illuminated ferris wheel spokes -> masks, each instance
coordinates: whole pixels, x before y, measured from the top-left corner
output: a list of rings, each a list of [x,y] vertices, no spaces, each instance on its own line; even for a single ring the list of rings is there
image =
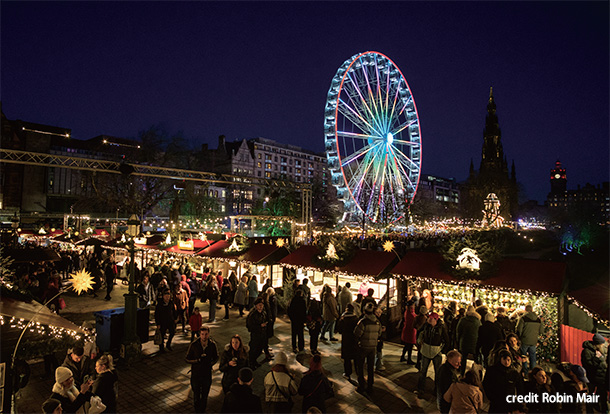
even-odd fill
[[[419,179],[421,158],[421,144],[418,116],[410,90],[400,71],[388,57],[376,52],[366,52],[348,59],[339,69],[332,82],[329,90],[325,114],[325,136],[328,161],[333,183],[337,188],[339,198],[343,201],[348,212],[353,213],[360,211],[374,221],[394,221],[402,216],[414,197]]]

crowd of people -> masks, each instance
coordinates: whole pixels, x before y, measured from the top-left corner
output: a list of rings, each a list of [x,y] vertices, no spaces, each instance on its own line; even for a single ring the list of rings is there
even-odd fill
[[[515,319],[508,316],[505,308],[499,307],[494,312],[479,301],[460,310],[455,302],[445,308],[442,317],[432,307],[431,293],[425,291],[422,297],[414,296],[408,302],[405,310],[401,338],[404,345],[400,361],[416,367],[419,371],[419,380],[415,392],[419,395],[426,394],[425,386],[430,364],[434,365],[435,393],[438,408],[441,413],[479,413],[482,409],[485,395],[489,403],[489,413],[523,413],[527,412],[544,413],[563,413],[608,412],[607,400],[608,390],[608,351],[606,341],[600,334],[594,334],[590,340],[584,342],[581,357],[581,365],[563,363],[551,374],[537,364],[536,349],[539,337],[543,332],[543,323],[529,304],[525,306],[525,312]],[[556,395],[572,396],[564,401],[551,398]],[[412,348],[418,349],[417,361],[412,360]],[[470,370],[466,371],[468,359],[474,360]],[[511,397],[530,395],[526,400]],[[543,399],[543,393],[552,396]]]
[[[324,373],[318,342],[340,343],[340,355],[344,362],[343,376],[350,381],[353,374],[357,376],[356,391],[368,397],[374,393],[375,372],[383,371],[383,344],[387,321],[383,316],[383,301],[376,302],[373,289],[355,295],[349,283],[335,291],[325,284],[318,298],[312,295],[308,280],[294,281],[286,310],[291,326],[291,346],[295,355],[306,349],[305,329],[309,335],[310,369],[301,377],[288,369],[286,353],[278,352],[274,355],[269,347],[278,313],[278,298],[268,279],[261,290],[256,276],[246,273],[239,279],[233,271],[226,278],[220,270],[205,269],[202,275],[196,275],[188,264],[167,262],[137,270],[139,306],[154,308],[154,319],[157,330],[156,339],[160,352],[172,351],[172,341],[178,327],[192,336],[185,360],[191,365],[191,385],[195,412],[205,412],[215,364],[222,373],[223,412],[261,412],[259,397],[252,393],[253,372],[261,366],[261,353],[266,361],[271,361],[272,369],[264,378],[266,406],[271,413],[292,411],[293,397],[298,394],[303,396],[302,412],[326,412],[325,401],[334,395],[333,386]],[[431,291],[424,291],[407,299],[401,333],[403,347],[400,363],[414,366],[420,372],[415,392],[423,399],[430,367],[434,370],[434,395],[441,413],[480,413],[485,401],[489,401],[489,412],[576,412],[607,411],[608,375],[608,353],[606,340],[597,333],[582,345],[581,365],[561,364],[552,372],[545,371],[536,358],[538,340],[543,331],[542,321],[528,304],[524,313],[511,315],[503,308],[490,309],[479,301],[465,308],[452,303],[437,313]],[[116,390],[118,378],[111,356],[103,354],[94,364],[77,346],[56,370],[52,396],[43,407],[44,412],[75,412],[84,405],[90,413],[116,412]],[[92,294],[105,285],[108,298],[121,271],[112,254],[99,255],[82,255],[72,261],[72,266],[90,269],[96,284]],[[65,271],[44,264],[20,276],[19,283],[45,301],[57,293]],[[209,323],[216,321],[217,313],[224,308],[224,319],[229,319],[230,309],[236,309],[238,318],[243,318],[250,337],[248,343],[238,335],[232,336],[228,344],[219,347],[210,336]],[[573,400],[561,402],[543,402],[542,397],[520,402],[509,396],[543,393],[575,396]],[[207,319],[196,304],[197,300],[209,303]],[[61,303],[49,303],[56,311],[61,310]],[[576,398],[579,394],[595,397],[590,399]],[[468,359],[474,363],[466,370]]]

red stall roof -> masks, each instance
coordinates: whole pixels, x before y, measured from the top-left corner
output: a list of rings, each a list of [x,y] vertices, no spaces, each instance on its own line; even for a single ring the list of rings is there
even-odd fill
[[[261,261],[269,256],[273,255],[278,259],[287,255],[288,253],[287,249],[283,248],[280,248],[275,245],[269,244],[255,243],[251,243],[249,249],[245,253],[238,257],[238,261],[245,261],[253,263],[257,263]],[[279,257],[274,253],[279,250],[282,249],[286,252]]]
[[[282,264],[301,267],[307,267],[316,268],[317,266],[312,263],[312,259],[315,255],[319,254],[318,249],[314,246],[309,245],[305,245],[300,247],[292,253],[280,260],[279,263]]]
[[[591,286],[570,292],[568,294],[590,310],[598,314],[603,319],[607,321],[610,320],[610,299],[609,295],[610,289],[610,281],[607,279]]]
[[[211,247],[216,242],[206,240],[192,239],[194,248],[193,250],[181,250],[178,245],[173,246],[164,250],[171,252],[191,255],[195,254],[199,252],[204,249]]]
[[[387,270],[390,266],[398,261],[398,257],[392,252],[369,250],[357,250],[352,260],[345,265],[337,269],[337,271],[351,274],[376,276]]]
[[[226,240],[220,240],[201,250],[196,254],[201,256],[216,257],[226,257],[229,255],[225,255],[224,250],[231,245]]]
[[[507,258],[499,262],[496,276],[483,280],[480,285],[510,288],[521,290],[528,290],[558,294],[562,292],[564,278],[566,271],[566,265],[560,262],[556,262],[525,259]],[[441,254],[428,252],[408,252],[398,264],[392,269],[391,273],[400,275],[430,278],[449,282],[458,280],[442,270],[443,258]]]

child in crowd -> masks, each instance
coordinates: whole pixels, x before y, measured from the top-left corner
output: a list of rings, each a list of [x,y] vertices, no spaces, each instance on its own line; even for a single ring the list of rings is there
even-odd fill
[[[202,324],[202,317],[200,313],[199,307],[195,307],[192,314],[189,319],[189,323],[191,330],[191,341],[193,341],[195,337],[195,336],[199,337],[200,331]]]

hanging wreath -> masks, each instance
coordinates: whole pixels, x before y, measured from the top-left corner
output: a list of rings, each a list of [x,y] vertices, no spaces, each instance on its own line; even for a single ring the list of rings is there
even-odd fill
[[[504,249],[504,240],[499,232],[489,231],[467,235],[461,238],[449,240],[441,251],[444,259],[444,270],[461,280],[483,280],[495,275],[498,261],[502,258],[502,253]]]
[[[327,237],[322,237],[317,239],[314,244],[320,253],[312,258],[312,263],[320,268],[327,269],[334,267],[340,267],[348,263],[352,258],[356,249],[356,245],[351,239],[345,238]]]
[[[227,240],[230,246],[224,249],[224,253],[228,255],[238,255],[242,254],[249,249],[250,245],[250,240],[245,236],[240,234],[236,234],[238,235],[233,236]]]

